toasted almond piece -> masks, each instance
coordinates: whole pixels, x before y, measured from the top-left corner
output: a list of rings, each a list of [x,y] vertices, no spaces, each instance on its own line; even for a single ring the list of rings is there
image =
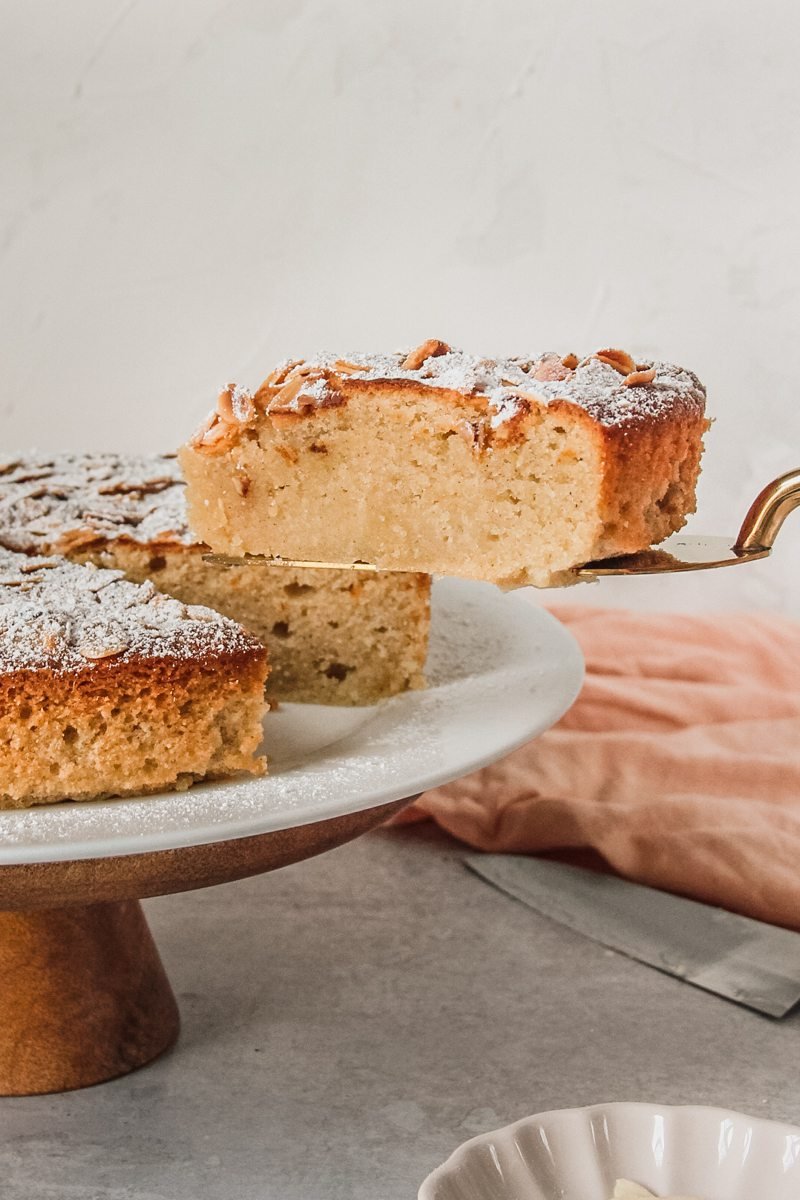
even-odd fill
[[[249,424],[254,418],[256,414],[256,408],[253,395],[248,389],[241,387],[237,387],[232,397],[232,409],[235,417],[240,424]]]
[[[217,422],[217,413],[214,411],[207,416],[195,432],[191,440],[191,444],[195,446],[201,445],[206,434]]]
[[[129,648],[127,644],[119,642],[104,646],[85,644],[77,647],[79,654],[88,660],[93,661],[99,661],[122,654]]]
[[[19,569],[22,574],[30,574],[39,572],[41,570],[56,568],[60,564],[55,560],[49,561],[45,560],[21,565]]]
[[[571,371],[578,367],[579,361],[578,356],[573,353],[570,353],[562,358],[562,365]]]
[[[77,529],[67,530],[57,538],[57,550],[59,554],[67,554],[79,547],[90,545],[98,540],[98,535],[96,531],[88,528],[83,529]]]
[[[638,369],[630,373],[623,381],[623,386],[630,387],[640,386],[652,383],[655,378],[656,372],[656,367],[651,367],[647,369]]]
[[[543,404],[543,399],[534,393],[517,386],[509,386],[506,390],[511,394],[538,406]]]
[[[350,374],[363,371],[364,367],[360,365],[350,363],[345,360],[340,360],[335,361],[334,368],[340,374]]]
[[[418,370],[428,358],[441,356],[450,352],[449,345],[437,339],[428,339],[406,356],[401,365],[401,369],[412,370]]]
[[[235,386],[232,382],[224,386],[220,391],[217,398],[216,407],[216,413],[222,420],[231,423],[235,422],[232,405],[232,397]]]
[[[636,370],[636,363],[628,353],[618,349],[609,348],[598,351],[594,356],[601,361],[612,367],[620,373],[626,376],[632,373]]]
[[[129,495],[137,498],[152,494],[157,494],[174,486],[174,480],[166,476],[135,483],[120,480],[104,485],[98,486],[97,490],[99,495]],[[68,493],[59,494],[51,488],[49,494],[59,499],[68,499]]]
[[[217,416],[217,419],[204,434],[201,440],[201,446],[206,447],[213,446],[230,436],[232,426]]]
[[[317,364],[301,361],[288,373],[287,380],[292,379],[298,376],[313,379],[318,377],[323,372]]]
[[[303,365],[303,360],[291,359],[277,366],[264,382],[263,386],[271,389],[280,387],[288,378],[291,373],[297,368]]]
[[[248,424],[255,416],[256,411],[252,395],[248,390],[230,382],[219,393],[216,409],[218,415],[225,421],[231,424]]]
[[[532,378],[539,381],[557,381],[569,378],[571,370],[565,366],[561,358],[556,355],[547,355],[538,364],[532,374]]]
[[[292,403],[301,391],[307,381],[301,374],[291,378],[279,389],[270,402],[269,407],[270,411],[291,411]]]

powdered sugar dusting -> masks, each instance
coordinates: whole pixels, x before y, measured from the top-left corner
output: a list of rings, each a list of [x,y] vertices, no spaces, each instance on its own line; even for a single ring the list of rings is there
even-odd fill
[[[62,672],[84,671],[99,662],[173,658],[194,659],[225,654],[241,654],[259,649],[259,643],[232,621],[202,606],[188,606],[157,591],[150,581],[140,585],[127,582],[120,572],[73,564],[59,558],[34,557],[0,549],[0,669],[4,672],[26,669],[47,669]]]
[[[297,408],[301,407],[304,401],[309,400],[320,402],[325,400],[329,394],[329,388],[326,379],[318,379],[305,384],[292,403]]]
[[[340,382],[363,380],[373,382],[409,381],[433,389],[450,391],[481,402],[488,414],[490,427],[495,429],[537,403],[546,405],[560,399],[578,405],[604,426],[618,426],[662,418],[673,413],[703,413],[706,392],[693,372],[665,362],[644,362],[637,365],[643,369],[656,369],[652,383],[627,387],[620,371],[593,355],[562,371],[563,378],[537,378],[547,361],[564,361],[552,353],[509,358],[481,358],[453,349],[427,358],[416,370],[403,367],[408,351],[386,354],[319,354],[293,368],[312,375],[289,406],[299,409],[327,398],[329,378],[339,375],[343,361],[349,367]]]
[[[230,397],[232,413],[236,420],[242,423],[246,422],[249,418],[252,407],[252,396],[248,389],[235,384],[231,385]]]
[[[47,456],[33,455],[7,460],[0,465],[0,544],[11,549],[52,553],[98,542],[125,539],[143,544],[174,543],[193,544],[186,518],[184,486],[176,458],[168,455],[124,456],[111,453]]]

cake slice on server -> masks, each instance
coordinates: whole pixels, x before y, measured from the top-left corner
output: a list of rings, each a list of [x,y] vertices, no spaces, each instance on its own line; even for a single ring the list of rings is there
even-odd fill
[[[430,576],[416,573],[391,574],[268,567],[254,571],[231,570],[206,562],[208,548],[194,538],[187,525],[183,481],[175,455],[131,456],[95,453],[48,457],[32,454],[0,463],[0,545],[26,553],[63,554],[72,560],[121,570],[132,581],[152,580],[158,589],[186,603],[206,605],[241,623],[267,645],[270,659],[269,694],[279,700],[341,704],[368,704],[422,684],[429,626]]]
[[[705,422],[705,389],[691,372],[662,362],[636,363],[625,351],[605,350],[583,359],[553,354],[497,360],[473,357],[432,339],[408,354],[322,356],[281,364],[254,395],[233,386],[221,392],[215,411],[181,453],[192,529],[216,552],[234,556],[261,555],[308,561],[343,563],[364,560],[386,570],[437,573],[486,579],[504,585],[552,586],[572,581],[571,569],[594,559],[646,549],[680,528],[693,510]]]
[[[261,741],[267,663],[264,648],[237,624],[205,608],[187,606],[156,591],[153,585],[126,582],[119,572],[69,563],[62,558],[36,557],[0,550],[0,809],[185,788],[197,780],[245,772],[263,774],[265,761],[257,752]]]

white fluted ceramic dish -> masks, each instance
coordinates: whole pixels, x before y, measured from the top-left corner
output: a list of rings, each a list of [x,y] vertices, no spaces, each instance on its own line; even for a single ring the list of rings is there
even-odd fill
[[[422,1184],[417,1200],[610,1200],[616,1179],[625,1178],[645,1186],[658,1196],[690,1196],[702,1200],[798,1200],[800,1196],[800,1128],[716,1108],[617,1103],[586,1108],[545,1112],[467,1141]]]

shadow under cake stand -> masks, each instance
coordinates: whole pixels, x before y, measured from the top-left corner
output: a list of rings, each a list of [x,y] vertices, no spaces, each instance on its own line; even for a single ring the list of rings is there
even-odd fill
[[[434,586],[427,690],[406,693],[372,708],[348,709],[285,705],[267,718],[270,775],[198,785],[188,792],[0,813],[0,1096],[27,1095],[72,1090],[115,1078],[150,1062],[174,1043],[180,1026],[177,1005],[139,900],[234,881],[295,863],[343,844],[389,819],[421,792],[483,767],[544,731],[570,707],[582,683],[583,661],[575,640],[552,616],[520,596],[505,595],[489,585],[443,579]]]

